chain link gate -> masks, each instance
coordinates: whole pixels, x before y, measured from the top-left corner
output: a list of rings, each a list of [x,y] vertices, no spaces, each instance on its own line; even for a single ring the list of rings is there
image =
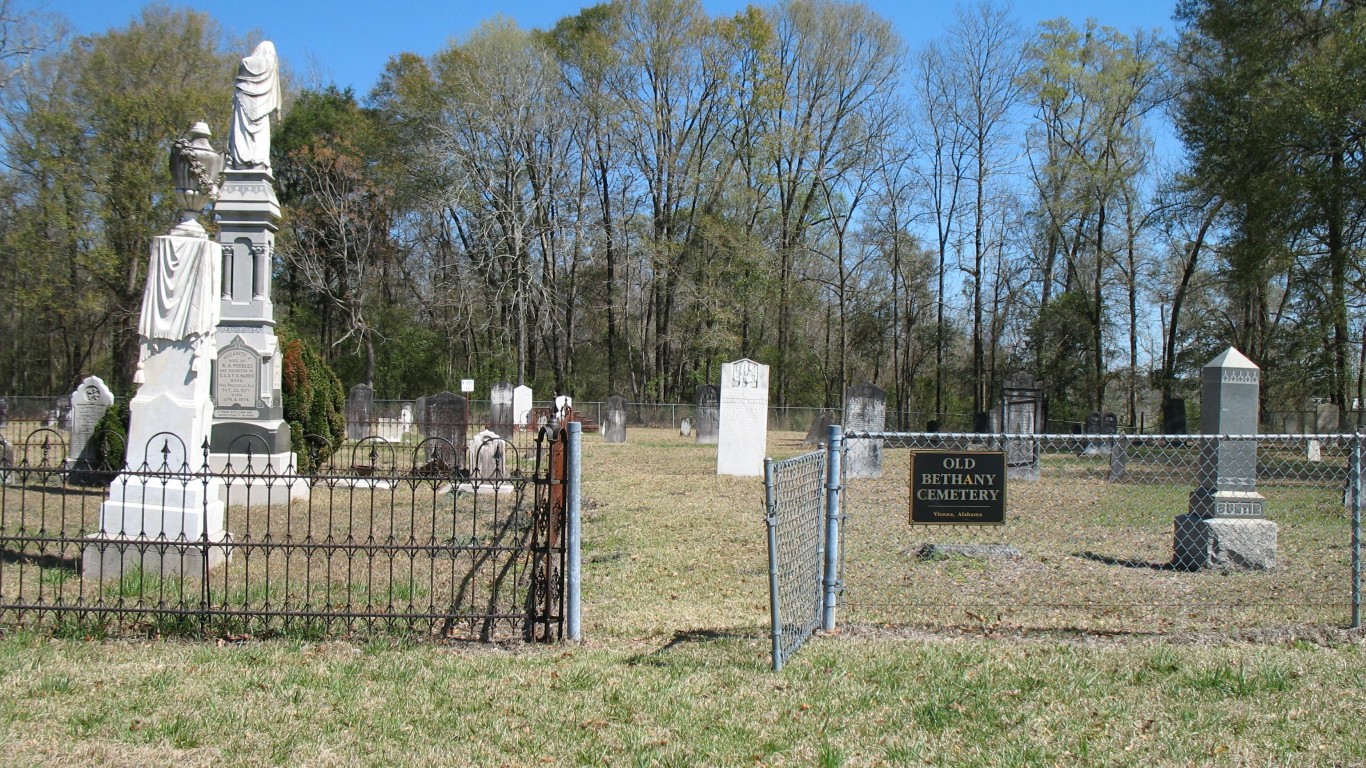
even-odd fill
[[[896,433],[848,433],[848,466],[859,461],[854,452],[877,446],[886,462],[878,478],[851,480],[843,509],[849,521],[842,536],[848,554],[840,605],[846,619],[862,625],[981,631],[1055,631],[1099,633],[1275,632],[1299,625],[1360,627],[1360,517],[1363,471],[1360,435],[1092,435]],[[1023,477],[1008,479],[1006,523],[992,526],[909,525],[909,453],[916,450],[1004,450]],[[1192,510],[1204,460],[1253,444],[1254,475],[1232,491],[1264,497],[1264,520],[1243,535],[1236,524],[1201,558],[1195,558],[1177,520]]]

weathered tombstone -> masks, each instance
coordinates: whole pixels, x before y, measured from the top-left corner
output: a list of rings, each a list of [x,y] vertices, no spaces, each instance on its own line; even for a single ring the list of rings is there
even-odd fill
[[[989,433],[991,426],[991,417],[989,413],[985,412],[978,412],[973,415],[972,432],[979,434]]]
[[[1178,435],[1187,434],[1188,430],[1186,411],[1186,406],[1184,398],[1168,398],[1163,401],[1163,433],[1167,435]]]
[[[1119,434],[1118,417],[1112,412],[1107,412],[1102,416],[1101,425],[1102,434],[1112,436],[1105,440],[1105,447],[1109,454],[1110,462],[1108,477],[1110,482],[1117,482],[1123,478],[1127,463],[1127,440],[1115,436]]]
[[[886,392],[870,383],[850,387],[846,395],[843,417],[843,427],[846,435],[859,432],[880,433],[885,429],[886,409]],[[852,437],[847,439],[847,448],[844,468],[846,478],[876,478],[882,475],[883,438]]]
[[[464,464],[467,447],[467,399],[448,390],[422,399],[425,410],[420,413],[422,433],[426,440],[430,458],[435,466],[431,468],[439,474],[458,469],[465,469]]]
[[[228,555],[230,538],[224,528],[225,492],[221,477],[205,470],[202,446],[209,441],[214,408],[211,396],[211,368],[217,353],[215,335],[220,315],[222,247],[210,239],[196,217],[217,195],[216,180],[224,160],[209,144],[207,126],[199,122],[172,146],[170,171],[182,221],[167,234],[153,238],[138,325],[140,355],[133,382],[140,385],[130,403],[130,425],[124,462],[130,467],[146,467],[149,471],[121,473],[110,485],[107,499],[100,505],[98,533],[89,536],[82,554],[82,576],[95,580],[119,578],[138,570],[145,574],[198,573],[222,563]]]
[[[92,468],[88,444],[96,425],[114,400],[112,393],[104,382],[98,376],[89,376],[83,380],[70,397],[71,409],[71,439],[67,461],[68,466],[82,471]]]
[[[696,407],[694,427],[697,444],[717,444],[719,437],[719,421],[720,389],[714,385],[699,385],[696,389]]]
[[[1275,522],[1264,519],[1264,498],[1256,490],[1257,456],[1257,422],[1259,411],[1259,368],[1232,346],[1205,366],[1202,372],[1201,430],[1207,437],[1200,454],[1199,485],[1190,496],[1188,512],[1175,518],[1173,566],[1184,569],[1267,570],[1276,566],[1278,528]],[[1234,438],[1209,438],[1230,435]]]
[[[685,417],[680,422],[680,436],[685,437],[691,437],[693,430],[691,418]]]
[[[511,383],[501,382],[493,385],[490,392],[490,428],[503,439],[511,439],[514,429],[514,388]]]
[[[1084,454],[1090,456],[1102,455],[1103,449],[1102,442],[1092,437],[1102,433],[1102,414],[1098,411],[1093,411],[1086,418],[1084,424],[1084,431],[1087,437],[1085,444]]]
[[[768,389],[769,366],[747,359],[722,364],[722,385],[720,390],[717,471],[721,475],[762,476],[763,462],[767,447]]]
[[[1320,403],[1316,406],[1315,419],[1315,433],[1320,434],[1336,434],[1341,431],[1340,410],[1336,404],[1330,403]]]
[[[528,426],[533,403],[533,391],[529,386],[519,385],[513,389],[513,401],[512,405],[514,426],[524,428]]]
[[[492,430],[482,430],[470,440],[467,460],[471,478],[486,479],[506,479],[508,475],[506,462],[509,443]]]
[[[345,417],[348,440],[359,441],[375,433],[375,424],[373,408],[374,399],[373,388],[365,383],[354,385],[349,391],[346,403]]]
[[[829,425],[836,423],[834,414],[826,410],[821,410],[813,421],[803,440],[803,446],[809,447],[818,445],[824,442]]]
[[[619,395],[613,395],[608,398],[606,405],[605,422],[602,428],[602,432],[604,443],[626,443],[626,405],[625,398]]]
[[[1281,424],[1283,433],[1293,435],[1303,434],[1304,430],[1304,424],[1301,413],[1295,412],[1291,412],[1283,415]]]
[[[3,430],[8,424],[8,402],[6,398],[0,397],[0,430]]]
[[[1112,412],[1108,412],[1103,415],[1101,423],[1101,430],[1102,434],[1106,434],[1113,435],[1119,432],[1117,415]]]
[[[1038,480],[1040,475],[1041,445],[1033,435],[1038,434],[1044,422],[1043,405],[1043,392],[1031,377],[1022,377],[1008,383],[1003,389],[1002,410],[1003,430],[1008,436],[1005,441],[1007,472],[1007,479]]]

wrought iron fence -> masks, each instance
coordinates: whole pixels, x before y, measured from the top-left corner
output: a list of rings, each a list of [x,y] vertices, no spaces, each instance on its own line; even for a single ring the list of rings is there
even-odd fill
[[[1360,626],[1360,576],[1361,438],[1353,435],[1166,436],[1140,435],[998,435],[922,433],[852,433],[847,435],[844,550],[846,554],[841,605],[845,618],[856,623],[912,627],[1163,633],[1265,629],[1301,624]],[[1005,523],[1000,525],[910,525],[910,453],[935,450],[1004,450],[1008,466]],[[872,463],[874,449],[881,451],[879,470],[854,480],[853,468]],[[1216,500],[1225,514],[1192,532],[1191,521],[1208,517]],[[1217,485],[1218,500],[1196,490]],[[1211,467],[1224,461],[1216,483]]]
[[[496,640],[547,640],[563,638],[567,596],[565,527],[572,510],[566,488],[576,474],[566,472],[566,431],[559,425],[513,438],[463,445],[431,437],[407,446],[376,436],[342,445],[305,474],[246,451],[227,457],[221,470],[205,444],[200,457],[162,436],[146,448],[151,459],[138,466],[72,466],[60,433],[42,429],[13,444],[8,460],[0,464],[0,625],[35,627],[68,634],[189,633],[203,636],[252,635],[348,636],[392,632],[445,639]]]

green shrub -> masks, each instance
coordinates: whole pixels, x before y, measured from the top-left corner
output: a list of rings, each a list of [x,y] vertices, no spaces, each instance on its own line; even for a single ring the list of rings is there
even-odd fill
[[[313,346],[287,328],[277,328],[282,360],[282,386],[284,417],[290,427],[293,447],[298,457],[298,470],[307,474],[327,460],[341,444],[345,434],[345,392],[337,376]]]

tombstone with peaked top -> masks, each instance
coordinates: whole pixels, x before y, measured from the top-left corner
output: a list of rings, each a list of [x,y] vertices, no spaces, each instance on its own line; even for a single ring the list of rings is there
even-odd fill
[[[514,429],[514,388],[512,384],[507,382],[499,382],[492,386],[490,392],[490,429],[504,439],[511,439]]]
[[[522,384],[514,388],[512,405],[513,417],[513,422],[516,427],[524,429],[528,426],[533,405],[533,390],[529,387]]]
[[[717,475],[762,476],[767,437],[769,366],[747,359],[722,364],[722,384],[720,391],[717,466]]]
[[[1188,512],[1175,518],[1173,566],[1184,569],[1269,570],[1276,566],[1278,528],[1275,522],[1264,519],[1264,498],[1256,490],[1260,368],[1232,346],[1208,363],[1202,371],[1201,431],[1208,437],[1202,445],[1197,487],[1189,498]]]
[[[605,421],[602,427],[603,442],[617,444],[626,442],[626,405],[625,398],[619,395],[611,395],[606,402]]]
[[[697,444],[716,444],[719,436],[719,419],[720,389],[714,385],[707,384],[696,387],[695,412],[695,418],[693,428]]]
[[[879,433],[885,429],[886,407],[886,392],[870,383],[850,387],[846,395],[843,417],[843,428],[846,436],[862,432]],[[883,438],[855,437],[846,439],[845,476],[849,478],[876,478],[882,475]]]

